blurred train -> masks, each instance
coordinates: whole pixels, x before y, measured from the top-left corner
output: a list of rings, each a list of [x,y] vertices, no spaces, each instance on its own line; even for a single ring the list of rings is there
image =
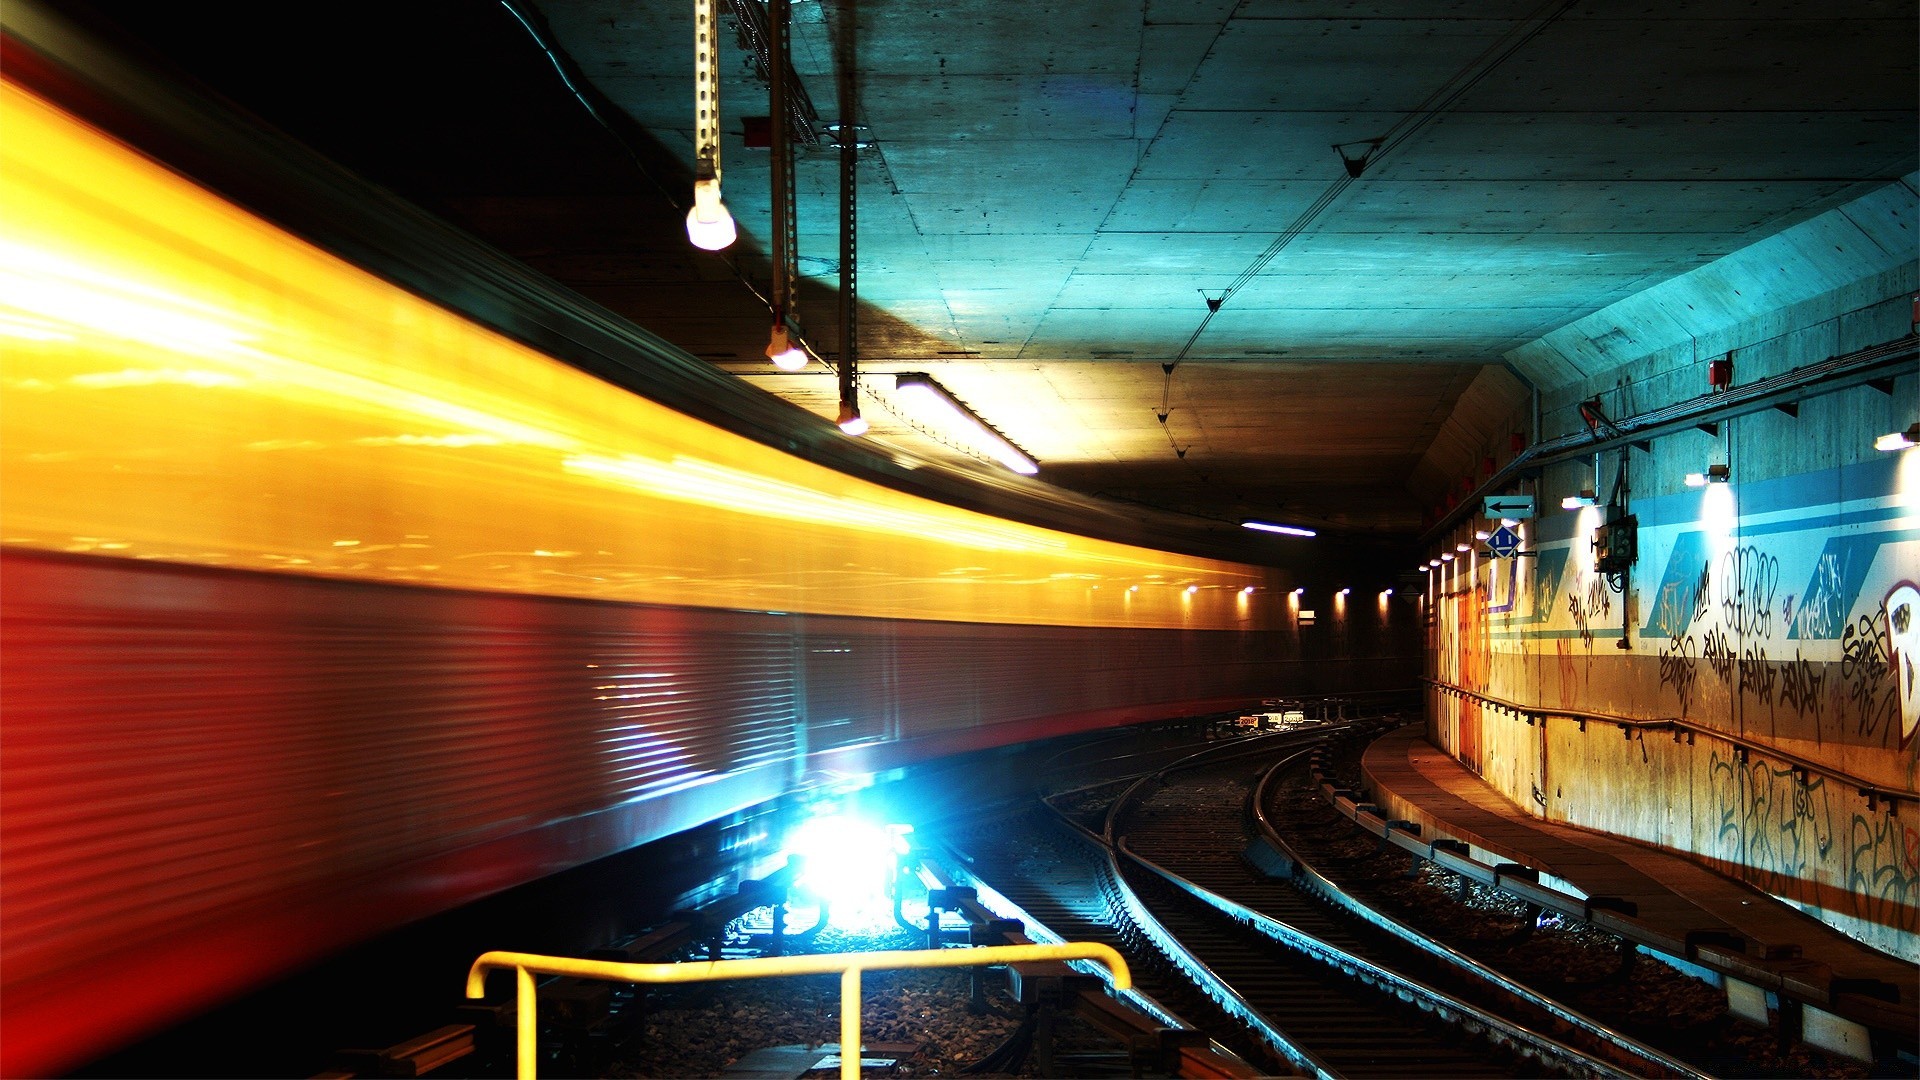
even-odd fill
[[[1112,534],[1100,511],[1032,485],[992,487],[880,452],[729,379],[212,103],[111,56],[36,5],[9,0],[0,55],[0,387],[0,1075],[42,1075],[74,1064],[372,934],[849,773],[1149,718],[1244,706],[1281,689],[1335,690],[1375,680],[1365,663],[1304,665],[1285,626],[1281,572],[1021,523],[1004,515],[1076,514]]]

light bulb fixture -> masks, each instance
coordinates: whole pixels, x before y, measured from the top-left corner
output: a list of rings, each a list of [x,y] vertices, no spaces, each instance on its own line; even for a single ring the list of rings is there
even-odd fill
[[[718,180],[696,180],[694,207],[688,211],[686,222],[689,239],[695,246],[708,251],[722,251],[737,240],[737,231],[733,218],[721,199]]]
[[[1252,595],[1255,591],[1255,587],[1251,586],[1247,586],[1240,590],[1242,596]]]
[[[1344,597],[1350,594],[1351,590],[1352,589],[1344,587],[1338,591],[1337,596]]]
[[[1394,589],[1390,588],[1385,588],[1380,594],[1382,599],[1392,596],[1394,593]]]
[[[1471,544],[1464,542],[1459,542],[1456,545],[1455,551],[1461,553],[1465,553],[1471,551]]]
[[[776,323],[773,327],[765,354],[775,367],[783,371],[798,372],[807,366],[809,359],[806,353],[792,342],[790,331],[784,323]]]
[[[836,423],[845,434],[857,437],[865,435],[869,429],[868,423],[861,415],[857,403],[850,401],[842,401]]]
[[[1304,587],[1297,587],[1292,590],[1290,595],[1295,596],[1302,596],[1306,591]]]
[[[1518,526],[1520,523],[1519,519],[1502,517],[1499,522],[1503,527],[1512,528]]]
[[[1440,556],[1440,560],[1443,562],[1449,562],[1454,561],[1455,555],[1451,552],[1443,552]]]
[[[1879,436],[1874,444],[1876,450],[1887,452],[1900,450],[1920,445],[1920,422],[1916,422],[1903,431],[1896,431]]]
[[[1428,565],[1429,569],[1438,568],[1441,564],[1441,560],[1435,557],[1434,559],[1430,559]]]
[[[1021,474],[1032,475],[1040,471],[1033,459],[952,395],[930,376],[924,373],[899,373],[895,377],[896,400],[918,420],[933,427],[946,437]]]
[[[1709,465],[1704,473],[1690,473],[1685,476],[1684,483],[1689,487],[1699,488],[1704,487],[1711,483],[1727,483],[1730,475],[1730,469],[1728,465],[1723,463]]]
[[[1491,532],[1487,530],[1482,529],[1474,531],[1474,538],[1480,541],[1484,541],[1491,538]]]
[[[1597,505],[1597,498],[1592,488],[1586,488],[1575,494],[1566,496],[1561,503],[1562,509],[1573,510]]]
[[[1314,530],[1305,528],[1254,520],[1246,520],[1241,523],[1244,528],[1280,534],[1303,537],[1313,537],[1317,535]]]

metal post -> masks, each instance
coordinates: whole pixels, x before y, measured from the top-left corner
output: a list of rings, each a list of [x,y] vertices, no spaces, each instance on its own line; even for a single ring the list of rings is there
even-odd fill
[[[771,130],[772,228],[773,237],[771,298],[775,326],[786,326],[793,315],[794,285],[797,266],[797,224],[787,81],[790,51],[788,41],[790,0],[768,0],[768,68]]]
[[[861,968],[851,965],[842,973],[841,1004],[841,1077],[845,1080],[859,1080],[861,1073],[862,1043],[861,1034]]]
[[[517,994],[517,1069],[520,1080],[536,1080],[537,1045],[536,995],[534,981],[531,973],[525,966],[517,966],[515,970]]]
[[[852,4],[843,4],[839,28],[839,47],[837,51],[839,122],[838,129],[840,180],[840,337],[839,393],[842,406],[857,405],[857,201],[856,180],[857,134],[855,129],[854,76],[856,18]]]

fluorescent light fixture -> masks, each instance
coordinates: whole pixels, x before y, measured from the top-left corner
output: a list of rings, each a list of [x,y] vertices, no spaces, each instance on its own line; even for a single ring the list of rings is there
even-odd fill
[[[857,437],[865,435],[869,429],[868,422],[862,417],[856,402],[842,402],[836,423],[842,431],[848,435]]]
[[[1896,451],[1920,445],[1920,422],[1917,422],[1905,430],[1888,433],[1876,438],[1874,445],[1877,451]]]
[[[1729,480],[1730,470],[1728,464],[1714,464],[1709,466],[1704,473],[1690,473],[1685,476],[1684,481],[1687,487],[1704,487],[1711,483],[1725,483]]]
[[[1562,509],[1573,510],[1597,505],[1597,500],[1594,491],[1590,488],[1583,490],[1576,494],[1566,496],[1561,503]]]
[[[1317,535],[1314,530],[1298,527],[1253,520],[1246,520],[1241,523],[1243,527],[1255,530],[1287,535],[1306,537],[1313,537]]]
[[[932,377],[924,373],[902,373],[895,376],[895,389],[898,401],[914,418],[935,428],[940,434],[1021,474],[1032,475],[1040,471],[1033,459],[954,397]]]
[[[721,199],[720,183],[715,179],[702,179],[695,182],[694,207],[688,211],[686,223],[690,241],[697,247],[711,251],[723,250],[737,240],[737,229],[733,218]]]
[[[775,367],[783,371],[797,372],[806,368],[809,358],[805,352],[793,344],[788,327],[783,324],[777,324],[772,328],[769,343],[764,353]]]

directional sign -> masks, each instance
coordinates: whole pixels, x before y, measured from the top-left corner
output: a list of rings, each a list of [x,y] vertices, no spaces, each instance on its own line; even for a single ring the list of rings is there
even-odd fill
[[[1489,550],[1494,556],[1501,558],[1513,558],[1518,551],[1521,543],[1519,536],[1508,527],[1502,526],[1491,534],[1486,543]]]
[[[1530,494],[1514,494],[1510,495],[1487,496],[1483,498],[1483,516],[1492,519],[1504,518],[1522,520],[1533,518],[1535,514],[1535,497]]]

